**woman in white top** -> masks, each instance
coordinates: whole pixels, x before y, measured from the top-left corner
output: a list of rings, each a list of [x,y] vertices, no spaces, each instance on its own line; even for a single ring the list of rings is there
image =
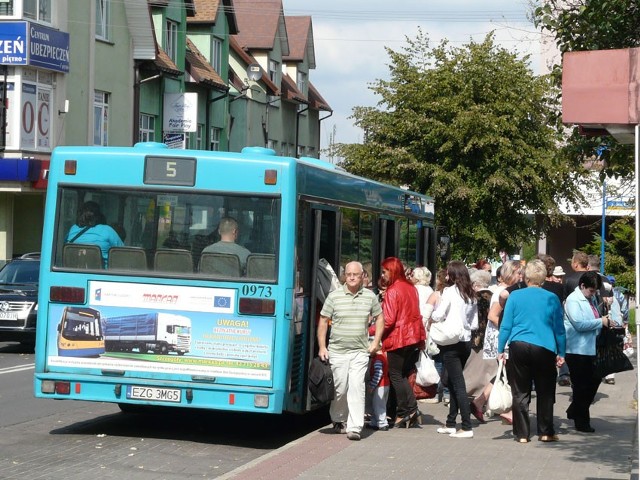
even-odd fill
[[[509,260],[500,267],[499,282],[491,298],[487,324],[484,337],[483,350],[483,359],[495,361],[494,371],[497,370],[499,319],[504,307],[504,301],[501,301],[501,294],[508,287],[520,281],[522,277],[522,267],[519,261]],[[488,399],[493,386],[494,377],[485,387],[482,393],[473,400],[471,407],[472,414],[480,421],[484,421],[483,413],[483,409]],[[504,421],[510,424],[512,423],[511,411],[500,415]]]
[[[425,329],[431,313],[428,308],[428,301],[432,293],[434,292],[430,285],[432,274],[426,267],[415,267],[412,272],[410,280],[414,285],[418,292],[419,298],[419,306],[425,327]]]
[[[449,345],[439,345],[448,377],[448,386],[450,393],[449,413],[446,420],[446,426],[437,429],[437,433],[446,434],[454,438],[473,438],[473,432],[470,417],[470,407],[463,372],[464,366],[470,354],[471,346],[471,330],[477,327],[477,307],[476,296],[465,264],[459,261],[451,261],[447,267],[447,282],[449,286],[444,289],[440,303],[432,315],[429,329],[433,322],[448,322],[461,323],[463,328],[457,343]],[[459,411],[462,423],[461,430],[456,430],[456,419]]]

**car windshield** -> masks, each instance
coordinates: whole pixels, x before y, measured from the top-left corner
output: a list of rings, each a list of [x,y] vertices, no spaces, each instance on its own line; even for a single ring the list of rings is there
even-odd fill
[[[30,261],[13,261],[4,266],[0,272],[0,284],[8,284],[12,285],[19,284],[38,284],[39,270],[39,261],[28,260]]]

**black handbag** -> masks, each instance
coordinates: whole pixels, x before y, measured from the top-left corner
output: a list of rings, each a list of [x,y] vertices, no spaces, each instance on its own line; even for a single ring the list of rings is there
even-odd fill
[[[610,374],[633,370],[633,366],[628,357],[624,354],[623,350],[625,331],[625,327],[603,327],[596,340],[596,351],[594,375],[597,378],[603,378]]]
[[[319,357],[315,357],[312,361],[310,365],[308,377],[308,387],[310,392],[317,402],[324,403],[328,402],[334,399],[335,393],[335,389],[332,371],[329,362],[322,361]]]

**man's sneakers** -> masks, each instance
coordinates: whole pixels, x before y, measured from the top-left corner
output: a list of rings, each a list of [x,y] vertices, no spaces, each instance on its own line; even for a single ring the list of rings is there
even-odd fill
[[[557,382],[559,386],[569,386],[571,385],[570,378],[567,376],[560,376]]]
[[[342,422],[333,422],[333,432],[337,434],[343,434],[347,433],[345,424]]]
[[[356,432],[347,432],[347,434],[346,434],[348,439],[354,441],[358,441],[362,438],[361,437],[360,433]]]

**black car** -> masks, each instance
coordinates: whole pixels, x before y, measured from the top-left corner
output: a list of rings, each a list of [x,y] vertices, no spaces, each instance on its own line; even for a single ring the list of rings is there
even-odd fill
[[[35,344],[38,286],[40,259],[40,253],[28,253],[7,263],[0,271],[0,341],[16,341],[26,344]]]

